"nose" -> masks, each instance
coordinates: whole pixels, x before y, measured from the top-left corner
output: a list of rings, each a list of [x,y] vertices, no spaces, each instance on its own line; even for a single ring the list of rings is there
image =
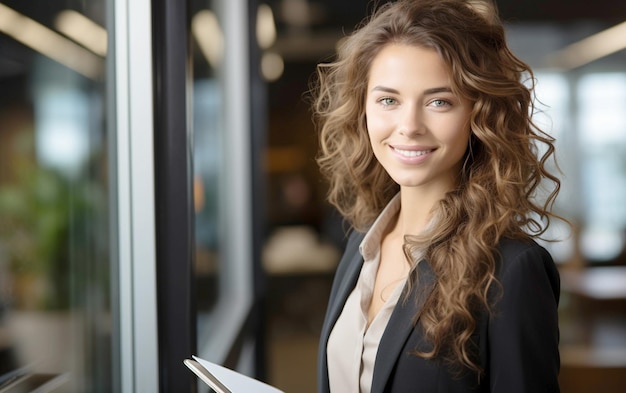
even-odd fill
[[[406,136],[410,136],[423,133],[425,131],[424,118],[421,107],[417,104],[403,105],[403,108],[400,119],[399,130],[401,134]]]

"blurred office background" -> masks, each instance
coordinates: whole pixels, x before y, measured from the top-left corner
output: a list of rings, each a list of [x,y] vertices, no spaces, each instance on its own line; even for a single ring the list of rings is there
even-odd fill
[[[334,270],[345,239],[341,220],[324,201],[325,187],[314,162],[317,143],[305,94],[316,64],[331,59],[337,41],[350,32],[373,7],[373,1],[291,0],[0,0],[0,386],[19,385],[55,392],[167,392],[206,391],[181,362],[193,353],[265,380],[290,393],[315,392],[317,339]],[[574,223],[573,231],[556,222],[549,234],[563,241],[547,244],[562,274],[561,315],[562,392],[567,393],[624,392],[626,376],[626,3],[553,0],[497,1],[513,50],[536,70],[538,105],[537,121],[557,139],[557,158],[564,176],[556,210]]]

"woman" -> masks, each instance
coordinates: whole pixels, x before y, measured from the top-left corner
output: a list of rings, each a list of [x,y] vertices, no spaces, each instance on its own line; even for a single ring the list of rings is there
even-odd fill
[[[403,0],[382,6],[369,21],[343,42],[333,63],[319,65],[314,107],[321,138],[320,168],[330,181],[329,200],[354,228],[336,273],[320,342],[318,383],[320,392],[346,393],[419,392],[559,392],[558,318],[559,277],[551,256],[533,240],[544,232],[552,214],[550,208],[559,188],[559,181],[544,167],[553,152],[553,140],[533,124],[533,72],[507,49],[503,28],[492,4],[479,1],[443,0]],[[542,204],[536,200],[540,184],[554,187]]]

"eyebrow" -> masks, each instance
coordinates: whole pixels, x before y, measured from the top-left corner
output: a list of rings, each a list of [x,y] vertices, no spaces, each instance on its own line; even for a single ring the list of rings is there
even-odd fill
[[[428,95],[442,93],[452,93],[452,89],[449,87],[436,87],[434,88],[427,89],[424,91],[424,95]],[[391,88],[383,86],[376,86],[371,90],[372,92],[377,91],[384,92],[392,94],[397,94],[401,93],[398,90]]]

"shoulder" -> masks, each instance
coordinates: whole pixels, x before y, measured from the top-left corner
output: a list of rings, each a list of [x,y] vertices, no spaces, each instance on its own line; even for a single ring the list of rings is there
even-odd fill
[[[527,292],[540,289],[558,301],[560,289],[560,280],[558,270],[550,254],[547,250],[532,239],[513,239],[507,238],[501,240],[497,247],[496,264],[496,276],[506,294],[523,293],[525,298],[530,298],[534,295]]]
[[[549,252],[535,241],[531,239],[520,239],[502,238],[497,246],[497,259],[499,275],[510,274],[511,270],[523,269],[529,265],[550,270],[557,270],[554,262]]]
[[[495,288],[491,311],[487,316],[486,335],[488,339],[483,345],[483,363],[487,369],[487,375],[492,391],[521,392],[558,392],[559,352],[558,306],[560,289],[558,271],[548,251],[532,240],[503,239],[498,246],[497,269],[496,273],[498,282]]]
[[[523,256],[528,253],[540,255],[543,257],[551,259],[550,255],[547,250],[532,239],[523,239],[503,238],[498,242],[497,248],[502,257],[505,258],[513,259],[520,256]]]

